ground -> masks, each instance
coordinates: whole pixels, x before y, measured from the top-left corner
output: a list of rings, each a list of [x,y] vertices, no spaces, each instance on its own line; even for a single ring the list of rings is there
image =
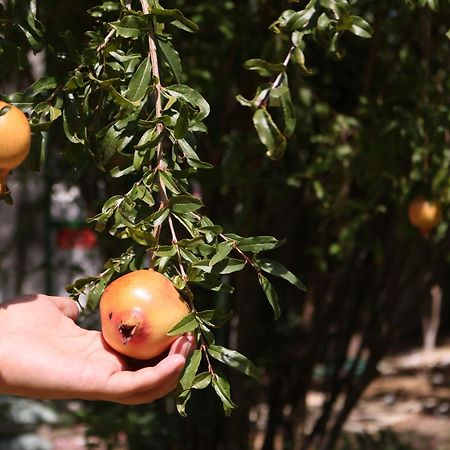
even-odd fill
[[[371,383],[345,425],[345,431],[350,434],[360,433],[371,436],[378,436],[381,431],[389,431],[394,433],[396,437],[395,442],[406,443],[411,450],[450,450],[450,341],[425,354],[420,347],[384,359],[380,365],[380,377]],[[50,427],[43,427],[40,433],[51,441],[55,450],[83,450],[87,448],[95,448],[105,450],[106,446],[100,441],[91,438],[89,442],[85,438],[83,425],[75,427],[54,429]],[[320,393],[311,392],[308,398],[309,407],[313,409],[319,406],[323,398]],[[377,446],[352,448],[352,450],[372,449],[381,450],[404,450],[400,446],[392,445],[388,447],[382,444]],[[127,450],[125,443],[117,450]],[[258,450],[258,444],[256,443],[252,450]]]
[[[346,424],[346,430],[352,432],[376,433],[381,430],[391,430],[400,435],[402,440],[418,450],[450,450],[450,341],[425,354],[421,348],[414,349],[399,355],[389,357],[384,360],[380,366],[381,376],[370,385]]]

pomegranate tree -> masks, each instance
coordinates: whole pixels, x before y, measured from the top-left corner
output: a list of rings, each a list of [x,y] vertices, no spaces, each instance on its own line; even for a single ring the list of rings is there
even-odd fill
[[[224,364],[258,379],[259,374],[252,362],[236,350],[226,348],[217,341],[214,330],[223,325],[232,317],[231,308],[199,310],[196,295],[199,289],[230,294],[234,291],[229,275],[250,266],[277,319],[281,315],[278,297],[271,280],[271,276],[283,278],[300,289],[305,289],[299,279],[281,264],[261,256],[263,252],[277,248],[283,242],[271,236],[246,237],[225,231],[208,216],[195,178],[197,171],[213,167],[202,159],[197,148],[197,136],[208,131],[204,120],[210,114],[210,105],[200,92],[185,83],[181,59],[175,47],[172,32],[197,32],[198,26],[177,9],[169,9],[152,0],[114,1],[95,4],[89,10],[94,28],[86,34],[85,42],[75,42],[69,32],[64,35],[65,40],[58,53],[58,60],[73,68],[62,77],[48,75],[39,79],[21,94],[16,93],[14,99],[27,107],[36,144],[32,150],[38,154],[48,141],[42,135],[64,136],[64,141],[58,140],[58,149],[67,159],[74,174],[80,176],[87,170],[94,177],[103,178],[106,194],[103,206],[88,222],[99,233],[106,232],[120,243],[117,248],[126,249],[107,261],[99,274],[76,280],[67,290],[76,301],[82,295],[88,310],[100,309],[104,339],[111,347],[129,357],[148,359],[164,351],[176,335],[193,332],[198,346],[191,357],[179,385],[177,403],[179,414],[186,415],[186,405],[194,389],[211,386],[222,402],[225,413],[229,414],[235,406],[231,398],[229,382],[216,365]],[[269,99],[273,93],[286,122],[285,133],[291,135],[295,123],[289,92],[285,90],[287,78],[287,64],[276,65],[278,73],[270,72],[276,79],[257,106],[254,122],[259,136],[273,159],[280,158],[286,144],[266,109]],[[42,48],[43,25],[36,18],[36,3],[26,20],[31,32],[24,35],[36,53]],[[288,52],[297,57],[302,44],[298,38],[295,44],[297,51]]]

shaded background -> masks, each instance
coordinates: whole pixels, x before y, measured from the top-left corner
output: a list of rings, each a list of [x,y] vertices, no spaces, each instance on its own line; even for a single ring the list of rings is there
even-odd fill
[[[450,25],[450,7],[442,1],[438,11],[411,7],[409,3],[360,0],[354,6],[355,13],[369,21],[375,30],[371,40],[344,34],[341,58],[332,58],[319,44],[311,42],[305,56],[314,74],[307,78],[292,68],[289,74],[298,123],[284,158],[276,162],[266,159],[251,122],[251,113],[235,102],[237,93],[251,98],[262,79],[242,67],[246,59],[260,57],[275,62],[282,61],[290,44],[266,30],[284,8],[295,3],[266,0],[189,2],[176,0],[166,1],[164,7],[177,7],[199,24],[200,32],[191,36],[174,34],[174,42],[181,55],[187,83],[198,89],[211,105],[208,135],[199,137],[199,155],[216,167],[199,175],[195,186],[200,189],[210,217],[229,231],[244,235],[273,235],[287,242],[274,256],[303,280],[309,290],[304,294],[283,283],[275,284],[281,300],[282,316],[276,323],[250,271],[236,275],[234,296],[202,299],[206,305],[225,301],[236,313],[229,326],[218,334],[218,341],[249,356],[265,372],[262,385],[230,372],[232,395],[239,408],[227,419],[212,392],[199,392],[189,404],[187,420],[177,417],[170,399],[136,408],[97,403],[78,404],[76,413],[68,413],[66,404],[53,405],[66,420],[86,423],[90,433],[102,437],[113,449],[125,435],[130,449],[334,449],[342,428],[367,387],[380,376],[386,356],[422,345],[425,328],[433,343],[433,325],[424,328],[433,310],[440,321],[438,345],[448,336],[449,204],[450,131],[449,89],[450,41],[445,35]],[[1,298],[25,292],[63,293],[65,285],[84,273],[95,273],[116,250],[106,236],[91,236],[83,219],[94,214],[108,195],[109,187],[92,170],[76,181],[61,154],[64,142],[54,137],[41,172],[32,172],[31,163],[14,172],[10,185],[16,205],[0,204]],[[86,1],[66,3],[44,0],[39,2],[39,17],[47,29],[47,39],[57,52],[61,34],[69,30],[80,42],[92,25],[86,11],[92,5]],[[0,85],[2,95],[27,87],[39,73],[65,71],[48,53],[43,60],[9,61],[9,68],[21,66],[21,70],[3,70]],[[406,213],[409,202],[418,194],[441,200],[445,217],[428,240],[409,224]],[[341,441],[339,445],[351,448],[404,448],[396,438],[382,436],[371,440]],[[422,360],[420,374],[432,389],[440,372],[440,386],[449,382],[447,373]]]

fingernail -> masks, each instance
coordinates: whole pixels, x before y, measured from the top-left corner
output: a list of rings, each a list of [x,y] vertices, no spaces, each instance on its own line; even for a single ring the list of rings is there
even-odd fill
[[[196,343],[195,342],[195,338],[193,334],[191,333],[187,333],[184,335],[188,341],[192,344]]]
[[[180,353],[185,357],[186,357],[191,353],[192,349],[192,344],[188,339],[188,341],[183,343]]]

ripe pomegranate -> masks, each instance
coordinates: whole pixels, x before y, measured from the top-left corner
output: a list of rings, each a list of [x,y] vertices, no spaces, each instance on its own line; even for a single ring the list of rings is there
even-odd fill
[[[102,334],[106,342],[115,350],[122,354],[137,359],[148,359],[159,355],[170,346],[177,336],[167,336],[168,331],[189,313],[189,308],[169,279],[152,269],[145,269],[129,273],[113,281],[105,290],[100,300],[100,313]]]
[[[21,110],[14,106],[0,100],[0,110],[3,114],[0,115],[0,169],[6,170],[10,170],[16,167],[24,161],[29,152],[31,141],[31,129],[27,117]]]
[[[29,153],[31,141],[31,129],[27,118],[21,110],[14,106],[0,100],[0,196],[7,192],[5,181],[9,171],[22,163]]]
[[[418,197],[411,202],[408,209],[408,215],[410,223],[414,226],[418,228],[424,237],[429,237],[431,232],[440,222],[442,218],[442,210],[439,201],[427,200],[422,197]]]

